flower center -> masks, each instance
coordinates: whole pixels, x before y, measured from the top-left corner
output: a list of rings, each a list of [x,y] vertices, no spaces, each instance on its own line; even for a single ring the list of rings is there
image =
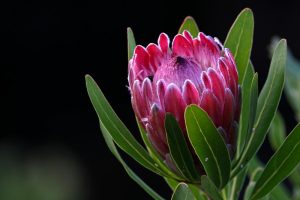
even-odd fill
[[[176,60],[175,65],[179,66],[183,66],[183,68],[185,64],[186,65],[187,64],[187,60],[184,58],[179,56],[175,58],[177,59]]]
[[[166,84],[174,83],[175,84],[180,88],[183,86],[184,82],[188,79],[197,84],[200,82],[201,68],[196,63],[193,59],[180,57],[181,56],[175,56],[168,59],[169,60],[165,63],[164,63],[159,67],[154,75],[153,79],[154,83],[155,83],[160,80],[164,80]]]

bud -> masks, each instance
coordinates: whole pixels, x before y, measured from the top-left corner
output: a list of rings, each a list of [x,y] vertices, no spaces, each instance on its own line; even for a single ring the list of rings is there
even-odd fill
[[[129,87],[131,94],[132,106],[139,121],[146,131],[153,146],[170,167],[174,169],[172,163],[169,152],[164,124],[166,113],[172,113],[178,122],[184,134],[186,134],[184,115],[185,108],[191,104],[196,104],[208,113],[215,125],[218,129],[228,147],[232,147],[235,142],[235,125],[239,118],[240,102],[239,96],[238,75],[234,59],[230,51],[226,48],[215,38],[206,35],[200,32],[197,38],[193,38],[188,31],[184,31],[183,34],[176,35],[170,49],[169,45],[170,41],[167,35],[163,33],[159,36],[158,45],[151,43],[145,48],[139,45],[135,48],[133,58],[129,61],[128,72]]]

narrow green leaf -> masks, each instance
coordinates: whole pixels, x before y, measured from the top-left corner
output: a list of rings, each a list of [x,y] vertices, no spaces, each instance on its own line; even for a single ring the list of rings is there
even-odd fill
[[[285,184],[278,184],[269,194],[270,199],[273,200],[279,200],[277,199],[284,200],[290,200],[291,198],[289,193],[286,189],[284,185]],[[257,157],[253,157],[251,161],[250,161],[248,165],[248,169],[247,172],[249,177],[251,177],[257,169],[262,168],[263,168],[264,164],[262,163],[261,162]]]
[[[251,91],[251,87],[253,80],[254,72],[253,72],[249,69],[251,69],[250,63],[249,61],[245,74],[246,72],[245,78],[243,81],[241,88],[242,97],[241,108],[239,123],[239,130],[237,137],[238,137],[237,142],[237,148],[235,157],[236,155],[237,159],[240,155],[243,148],[245,144],[248,131],[250,112]]]
[[[284,90],[287,97],[287,99],[292,107],[294,112],[295,112],[297,121],[300,121],[300,73],[300,63],[292,54],[290,50],[288,50],[287,59],[287,60],[286,81]]]
[[[251,135],[252,130],[253,132],[253,128],[255,121],[255,119],[257,111],[258,95],[258,75],[259,74],[255,73],[251,84],[250,102],[250,108],[249,106],[250,111],[249,116],[248,130],[248,134],[246,136],[246,141],[248,141]]]
[[[249,176],[251,176],[251,174],[253,174],[257,169],[258,168],[263,168],[264,164],[255,156],[249,161],[248,168],[248,170],[247,171]]]
[[[170,114],[167,114],[165,120],[165,126],[167,135],[167,139],[168,145],[170,149],[171,156],[175,163],[178,169],[188,180],[193,181],[199,181],[200,183],[200,176],[195,167],[194,161],[192,156],[190,152],[184,136],[178,123],[174,117]]]
[[[246,189],[244,195],[243,199],[245,200],[249,200],[253,192],[253,190],[257,181],[261,175],[263,171],[263,168],[260,167],[258,168],[251,174],[250,179],[250,180]]]
[[[257,109],[254,126],[252,130],[251,136],[247,143],[243,152],[233,170],[231,177],[234,177],[251,159],[256,153],[259,149],[263,142],[269,128],[270,124],[273,119],[279,103],[284,83],[284,76],[286,60],[286,40],[281,40],[278,44],[275,50],[271,63],[268,77],[264,86],[259,96],[258,100]]]
[[[229,185],[231,185],[229,192],[229,196],[228,200],[235,200],[239,198],[239,195],[242,188],[243,188],[244,182],[246,178],[247,172],[246,174],[247,170],[247,167],[245,167],[244,170],[235,177],[233,178],[231,184]]]
[[[300,166],[298,166],[296,171],[295,169],[288,178],[290,182],[295,186],[293,187],[296,187],[300,189]]]
[[[204,175],[205,176],[201,176],[201,187],[208,196],[213,200],[223,200],[219,192],[219,191],[215,185],[210,179],[210,178]]]
[[[297,121],[300,121],[300,103],[299,105],[300,99],[300,62],[293,55],[289,48],[287,50],[287,62],[285,84],[284,90],[287,98],[295,113]],[[285,128],[284,121],[281,116],[278,116],[278,120],[276,122],[276,117],[273,121],[270,129],[269,140],[273,148],[273,149],[277,149],[283,141],[286,135],[285,132]],[[298,166],[298,170],[296,170],[288,177],[292,184],[300,188],[300,169]],[[277,38],[273,38],[271,44],[270,52],[273,52],[276,44],[280,40]]]
[[[214,183],[219,189],[225,186],[229,179],[230,169],[230,159],[228,151],[223,139],[221,135],[217,130],[213,123],[206,112],[200,108],[195,105],[191,105],[186,108],[185,113],[185,120],[188,136],[191,143],[205,170],[205,171],[208,176]]]
[[[277,185],[287,177],[295,168],[299,164],[300,160],[300,122],[287,137],[283,144],[282,144],[278,150],[272,157],[267,164],[261,176],[257,182],[254,189],[252,196],[252,200],[261,198],[267,194]]]
[[[268,133],[268,138],[273,149],[274,150],[276,151],[284,141],[284,140],[286,136],[285,125],[282,117],[280,113],[278,112],[277,112],[271,124],[269,134]]]
[[[251,69],[252,67],[250,63],[247,67],[246,75],[242,85],[242,100],[239,128],[237,144],[236,158],[239,158],[247,140],[252,130],[251,130],[253,126],[256,110],[256,105],[258,93],[258,81],[257,74],[253,74],[252,70]]]
[[[280,184],[276,186],[269,194],[270,200],[290,200],[291,198],[289,194],[289,192],[285,187],[283,184]]]
[[[288,101],[296,115],[296,119],[300,122],[300,103],[299,105],[300,99],[300,61],[294,57],[290,49],[288,47],[287,52],[287,59],[286,76],[286,80],[284,90]],[[272,40],[272,41],[269,49],[271,54],[272,53],[276,44],[279,40],[279,38],[275,37]]]
[[[160,167],[163,172],[168,175],[167,177],[178,180],[182,180],[183,182],[183,179],[177,175],[171,170],[169,168],[159,154],[153,146],[148,137],[146,132],[137,119],[136,119],[141,136],[151,157],[153,158]]]
[[[190,32],[190,33],[194,38],[198,36],[199,30],[199,29],[195,20],[190,16],[189,16],[185,18],[179,30],[179,33],[183,33],[184,30],[186,30]]]
[[[254,24],[254,20],[252,11],[248,8],[246,8],[239,14],[229,31],[226,39],[224,45],[225,47],[229,48],[234,56],[237,65],[239,76],[239,83],[241,84],[243,81],[246,69],[247,66],[250,58],[253,39]]]
[[[127,34],[128,50],[128,61],[132,58],[136,44],[133,32],[131,28],[129,26],[127,29]]]
[[[100,121],[100,126],[102,133],[103,136],[108,147],[112,153],[122,165],[129,176],[131,178],[149,194],[153,199],[158,200],[164,200],[164,198],[163,198],[158,194],[150,187],[137,175],[136,175],[134,171],[133,172],[124,161],[120,155],[112,139],[112,138],[105,127],[104,127],[102,123]]]
[[[179,183],[179,184],[176,188],[174,193],[173,194],[171,199],[174,200],[195,200],[195,197],[194,197],[192,192],[187,184],[183,183]]]
[[[88,74],[86,77],[86,85],[90,99],[99,118],[102,123],[106,128],[108,132],[119,147],[134,159],[146,168],[160,175],[166,175],[162,174],[160,169],[154,161],[149,155],[147,151],[139,144],[127,128],[123,123],[118,117],[95,82]]]

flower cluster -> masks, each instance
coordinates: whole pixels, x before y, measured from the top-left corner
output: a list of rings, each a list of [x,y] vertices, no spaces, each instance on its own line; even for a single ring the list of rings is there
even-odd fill
[[[164,120],[167,112],[173,114],[179,123],[184,133],[186,134],[184,116],[184,112],[187,105],[196,104],[207,112],[222,135],[229,148],[231,148],[235,142],[235,124],[238,120],[239,116],[240,105],[238,79],[238,75],[235,62],[231,52],[220,43],[218,39],[206,35],[200,32],[197,38],[193,38],[188,31],[184,31],[183,34],[176,35],[170,48],[170,41],[168,36],[163,33],[159,36],[158,45],[151,43],[145,48],[139,45],[135,48],[133,57],[129,62],[129,73],[128,77],[129,85],[132,97],[132,105],[139,121],[147,131],[149,139],[155,148],[171,167],[171,162],[165,133]]]
[[[89,96],[99,118],[101,130],[106,143],[111,151],[121,163],[130,177],[137,183],[154,199],[160,200],[164,199],[152,189],[125,163],[115,144],[132,158],[147,169],[163,177],[171,187],[174,193],[171,199],[210,199],[215,200],[238,199],[253,200],[268,197],[275,199],[290,199],[299,197],[295,186],[292,197],[280,183],[291,174],[300,162],[300,122],[285,139],[283,121],[278,114],[274,117],[279,104],[284,85],[287,50],[286,40],[280,40],[274,48],[269,73],[262,90],[258,93],[258,76],[253,67],[250,58],[253,40],[254,20],[252,11],[246,8],[240,13],[227,35],[224,45],[217,39],[200,32],[196,23],[192,17],[187,16],[171,44],[169,37],[164,33],[160,34],[157,44],[152,43],[145,47],[136,44],[133,33],[128,27],[128,78],[131,101],[146,148],[139,143],[118,117],[95,82],[90,76],[86,75],[86,84]],[[265,166],[257,160],[256,155],[269,131],[270,140],[276,151]],[[296,109],[299,102],[295,97],[298,72],[294,68],[288,68],[286,87],[287,94]],[[290,179],[292,183],[296,180],[300,180],[298,172],[294,171]],[[289,55],[288,65],[296,64]],[[246,175],[249,175],[249,185],[245,185]],[[241,189],[245,187],[245,193],[240,195]]]

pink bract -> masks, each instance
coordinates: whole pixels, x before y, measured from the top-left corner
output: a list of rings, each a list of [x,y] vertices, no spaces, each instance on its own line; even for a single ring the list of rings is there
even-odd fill
[[[235,141],[235,125],[239,117],[240,103],[239,94],[238,75],[235,62],[231,52],[220,43],[218,39],[207,36],[204,33],[200,32],[197,38],[193,38],[188,31],[184,31],[183,34],[177,34],[173,40],[171,48],[169,38],[165,33],[160,34],[158,41],[158,45],[151,43],[145,48],[139,45],[135,48],[133,57],[129,62],[128,70],[129,70],[128,80],[132,98],[132,105],[138,119],[147,132],[149,139],[155,148],[166,161],[167,163],[171,163],[164,125],[164,121],[166,113],[172,113],[179,123],[185,135],[186,133],[184,114],[185,108],[191,104],[196,104],[207,112],[222,135],[229,148],[233,148]]]

